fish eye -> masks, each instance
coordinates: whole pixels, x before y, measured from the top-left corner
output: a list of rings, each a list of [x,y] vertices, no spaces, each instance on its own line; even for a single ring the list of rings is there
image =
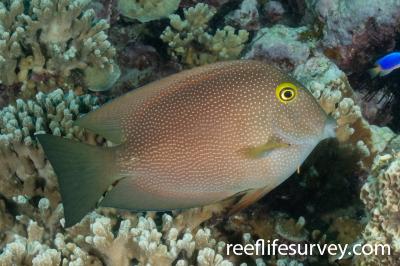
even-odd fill
[[[285,104],[286,104],[292,101],[296,98],[297,94],[297,86],[291,83],[285,82],[286,83],[281,83],[276,89],[276,96],[278,99],[280,101]]]

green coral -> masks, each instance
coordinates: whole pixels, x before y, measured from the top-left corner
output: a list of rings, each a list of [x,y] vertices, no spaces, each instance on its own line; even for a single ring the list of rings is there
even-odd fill
[[[124,0],[118,0],[118,10],[125,16],[134,19],[136,19],[143,23],[162,18],[166,17],[178,9],[180,1],[181,0]]]
[[[115,71],[114,62],[115,50],[109,41],[105,31],[109,26],[105,20],[96,20],[94,10],[86,8],[90,1],[84,0],[57,0],[53,1],[39,0],[26,1],[18,0],[8,0],[0,3],[0,83],[7,86],[22,83],[22,89],[31,96],[36,92],[36,88],[46,89],[64,85],[67,79],[71,76],[71,72],[77,70],[83,70],[88,67],[93,67],[103,71],[107,75],[112,77],[119,73]]]
[[[240,30],[236,33],[235,29],[230,26],[226,26],[222,29],[218,29],[213,36],[208,31],[208,23],[215,14],[215,9],[205,4],[200,3],[193,7],[184,10],[184,19],[175,14],[169,16],[170,20],[170,25],[164,31],[161,36],[162,40],[169,45],[169,52],[174,58],[178,59],[188,66],[196,66],[223,60],[237,59],[244,47],[244,43],[247,42],[249,35],[246,30]]]

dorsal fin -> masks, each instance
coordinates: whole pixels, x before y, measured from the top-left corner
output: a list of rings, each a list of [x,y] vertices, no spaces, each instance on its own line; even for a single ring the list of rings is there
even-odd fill
[[[105,106],[82,117],[75,121],[74,125],[84,128],[88,129],[102,136],[116,144],[121,144],[123,141],[123,137],[121,123],[120,119],[117,116],[119,110],[110,110],[111,112],[107,113],[103,108],[107,107],[111,104],[106,104]],[[110,107],[105,109],[111,109]]]
[[[215,70],[222,68],[229,64],[234,64],[238,61],[228,61],[215,64],[207,65],[178,73],[157,81],[152,82],[146,85],[134,90],[107,103],[100,108],[78,119],[74,124],[81,127],[88,129],[102,136],[116,144],[124,143],[124,126],[125,128],[124,119],[134,119],[134,117],[128,116],[142,109],[144,103],[146,103],[149,99],[154,98],[164,91],[167,93],[172,93],[181,88],[180,84],[185,83],[182,81],[186,80],[193,82],[202,80],[196,77],[203,74],[211,73]]]

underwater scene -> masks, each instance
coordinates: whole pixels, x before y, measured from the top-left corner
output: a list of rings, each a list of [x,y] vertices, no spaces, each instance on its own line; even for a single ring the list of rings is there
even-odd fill
[[[225,266],[295,266],[400,265],[400,0],[35,0],[0,0],[0,266],[19,265],[51,266],[55,265],[160,266],[176,265]]]

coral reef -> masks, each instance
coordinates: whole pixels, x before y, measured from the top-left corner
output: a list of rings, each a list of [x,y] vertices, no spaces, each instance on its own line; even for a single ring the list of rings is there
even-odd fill
[[[96,97],[88,95],[77,96],[71,91],[66,93],[60,88],[48,94],[40,92],[36,94],[35,99],[26,101],[18,99],[15,106],[10,105],[0,110],[0,205],[1,213],[0,232],[1,246],[3,250],[0,256],[0,265],[27,265],[58,265],[60,261],[59,254],[54,250],[49,248],[49,238],[43,236],[47,234],[53,234],[61,227],[62,209],[56,178],[50,165],[46,160],[43,152],[36,142],[34,134],[39,133],[49,133],[59,136],[84,140],[90,143],[101,144],[103,140],[85,132],[73,126],[72,122],[80,115],[95,109],[98,105]]]
[[[357,147],[364,158],[363,161],[367,166],[371,164],[373,159],[377,152],[377,150],[372,141],[372,135],[370,127],[367,121],[362,118],[360,107],[355,102],[353,91],[349,84],[345,73],[338,68],[333,62],[323,55],[318,55],[311,58],[303,64],[298,66],[294,71],[294,76],[307,87],[316,98],[325,112],[335,118],[338,124],[337,132],[337,138],[342,142],[350,142],[355,147]]]
[[[7,242],[0,256],[0,265],[24,264],[33,265],[64,265],[130,265],[131,261],[135,261],[140,265],[170,265],[174,262],[178,265],[187,265],[196,263],[200,265],[234,265],[224,258],[225,241],[213,238],[218,236],[212,228],[199,226],[203,221],[209,219],[212,213],[220,210],[211,207],[199,209],[194,209],[172,216],[165,214],[159,217],[152,213],[145,215],[126,212],[118,213],[111,209],[105,209],[99,210],[100,214],[93,212],[85,217],[82,222],[72,228],[66,230],[62,228],[63,220],[60,216],[63,208],[58,208],[53,216],[46,219],[45,223],[39,224],[33,221],[25,214],[19,215],[19,220],[27,220],[25,224],[21,224],[18,220],[12,228],[8,228],[3,223],[0,232],[8,232]],[[49,202],[45,199],[40,199],[38,212],[45,212],[48,206],[42,202]],[[53,230],[48,230],[47,225]]]
[[[382,2],[371,0],[356,0],[351,2],[344,0],[335,0],[331,1],[323,0],[307,0],[306,3],[308,12],[311,12],[323,26],[323,31],[322,44],[325,48],[326,54],[337,60],[340,67],[346,70],[354,70],[370,63],[371,55],[381,53],[383,51],[393,49],[396,30],[400,21],[399,9],[400,5],[399,1],[386,1]]]
[[[363,117],[370,123],[381,126],[386,126],[393,121],[394,117],[390,111],[395,105],[393,101],[394,95],[389,91],[384,90],[380,90],[375,93],[372,93],[366,90],[356,91],[355,92],[356,103],[357,102],[361,108]]]
[[[37,89],[50,89],[64,84],[71,75],[72,71],[79,70],[83,71],[90,66],[91,74],[98,71],[112,79],[118,78],[118,71],[113,60],[115,50],[107,39],[105,31],[109,26],[105,20],[96,21],[94,11],[90,9],[85,9],[89,1],[64,0],[50,1],[38,0],[26,2],[18,0],[11,0],[0,3],[0,58],[1,62],[0,71],[0,83],[9,86],[21,82],[24,95],[33,96]]]
[[[215,13],[213,8],[205,4],[197,4],[196,6],[184,10],[184,19],[175,14],[169,16],[171,26],[168,26],[161,35],[161,39],[168,44],[171,56],[177,59],[186,65],[193,66],[224,60],[235,59],[239,56],[244,47],[244,43],[248,41],[248,32],[245,30],[240,30],[236,33],[234,28],[230,26],[226,26],[222,29],[218,29],[213,36],[207,32],[208,23]]]
[[[82,96],[77,96],[71,91],[65,94],[62,89],[58,89],[46,95],[40,92],[36,95],[35,99],[26,101],[18,99],[15,106],[11,105],[0,110],[0,181],[1,187],[0,194],[8,199],[20,195],[31,198],[36,195],[51,194],[57,193],[57,186],[54,174],[49,164],[45,159],[43,152],[37,144],[34,133],[50,133],[59,136],[84,140],[90,143],[98,143],[95,136],[84,132],[73,125],[73,120],[80,115],[95,109],[98,106],[96,97],[88,95]]]
[[[391,248],[391,254],[386,254],[383,256],[376,254],[361,256],[356,258],[357,265],[397,265],[400,254],[400,248],[399,244],[400,239],[398,218],[400,195],[400,159],[397,146],[396,153],[392,154],[388,153],[377,156],[372,167],[372,172],[368,179],[362,188],[361,197],[366,207],[369,216],[369,220],[362,235],[365,242],[372,245],[381,244],[389,244]]]
[[[387,125],[396,114],[384,106],[397,94],[398,81],[389,78],[387,83],[371,82],[358,73],[369,67],[377,57],[393,49],[398,38],[400,22],[400,1],[294,0],[285,1],[227,0],[100,0],[96,1],[80,0],[0,0],[0,117],[0,265],[219,265],[280,265],[397,265],[400,257],[400,237],[398,207],[400,200],[400,137],[389,128],[369,124]],[[70,228],[64,228],[63,208],[55,175],[35,137],[35,133],[49,133],[97,145],[110,145],[101,137],[73,126],[73,121],[81,115],[97,108],[105,101],[146,83],[183,69],[213,62],[243,57],[271,62],[276,66],[292,73],[315,97],[325,111],[336,119],[338,141],[325,142],[301,167],[300,171],[257,203],[243,211],[231,216],[223,215],[233,200],[190,210],[161,213],[140,213],[104,208],[100,208],[90,213],[78,224]],[[340,261],[334,256],[235,256],[226,254],[226,244],[253,244],[258,237],[266,240],[279,239],[280,243],[390,244],[393,255],[347,256]],[[380,86],[372,101],[368,100],[372,87]],[[389,95],[383,90],[390,81],[393,89]],[[84,93],[88,90],[96,91],[96,96]],[[358,196],[361,185],[361,202]]]
[[[232,13],[225,17],[226,22],[231,25],[237,27],[251,31],[254,30],[258,30],[260,26],[258,7],[258,2],[255,0],[244,0],[241,4],[240,8],[232,12]]]
[[[145,45],[139,42],[128,42],[125,46],[120,48],[117,58],[118,63],[121,67],[121,76],[115,87],[114,85],[113,92],[117,95],[132,89],[163,76],[163,72],[161,68],[160,56],[157,50],[153,47],[149,45]]]
[[[132,19],[136,19],[142,22],[147,22],[165,17],[176,11],[180,3],[180,0],[150,0],[152,1],[146,0],[118,0],[118,9],[123,15]]]
[[[270,61],[284,69],[290,71],[300,64],[305,63],[309,57],[314,44],[311,42],[305,41],[301,41],[300,37],[302,33],[308,30],[308,27],[290,28],[279,24],[272,27],[268,27],[260,29],[254,39],[248,52],[246,53],[245,58],[250,59],[260,59]]]
[[[287,214],[271,211],[265,212],[265,206],[259,204],[254,208],[252,207],[250,211],[241,213],[230,217],[225,227],[229,234],[237,238],[241,238],[243,244],[251,243],[254,244],[256,239],[272,240],[278,239],[279,243],[300,245],[304,244],[313,243],[325,244],[334,243],[351,244],[354,240],[353,235],[361,231],[361,226],[359,222],[349,218],[346,218],[345,214],[332,213],[333,218],[332,224],[340,223],[341,227],[333,229],[332,228],[316,227],[316,224],[308,224],[304,217],[290,218]],[[277,254],[267,258],[263,257],[253,256],[250,258],[261,265],[309,265],[315,263],[318,265],[330,265],[330,262],[336,259],[333,257],[322,259],[316,255],[310,256],[295,255],[291,256],[284,256]],[[347,242],[338,242],[338,240],[332,237],[332,230],[341,235],[345,235],[349,230],[354,233],[346,239]]]
[[[92,143],[101,143],[101,139],[97,139],[96,136],[85,133],[72,125],[73,120],[81,114],[91,111],[97,107],[97,98],[89,95],[77,96],[71,91],[65,94],[62,89],[58,89],[47,95],[39,91],[34,100],[25,101],[18,99],[15,106],[4,107],[0,112],[0,206],[2,214],[0,218],[0,239],[2,239],[1,247],[7,244],[0,256],[0,265],[22,264],[47,265],[58,265],[57,253],[48,249],[48,244],[41,236],[45,232],[53,233],[61,226],[59,221],[62,217],[62,207],[56,178],[50,164],[46,161],[42,149],[38,146],[34,136],[35,133],[49,133],[70,138],[82,139]],[[15,258],[10,263],[9,258]],[[20,257],[14,256],[20,253]]]
[[[272,23],[279,22],[277,21],[281,20],[285,12],[285,10],[281,2],[271,0],[266,3],[263,8],[263,12],[267,20]]]

